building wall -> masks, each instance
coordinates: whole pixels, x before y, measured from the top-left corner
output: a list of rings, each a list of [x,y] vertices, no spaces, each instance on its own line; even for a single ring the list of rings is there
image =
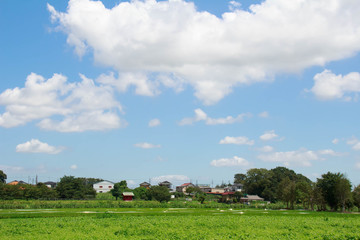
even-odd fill
[[[112,188],[113,190],[114,185],[113,183],[106,181],[102,181],[104,182],[101,182],[93,184],[93,188],[95,189],[97,193],[102,193],[109,192]]]

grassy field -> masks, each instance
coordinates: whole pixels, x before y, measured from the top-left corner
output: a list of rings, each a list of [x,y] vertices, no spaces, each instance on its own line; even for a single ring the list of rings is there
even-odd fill
[[[137,208],[102,209],[98,208],[90,209],[16,209],[0,210],[0,239],[360,239],[360,215],[355,214],[327,213],[300,211],[284,211],[247,209],[243,210],[227,209],[213,209]]]

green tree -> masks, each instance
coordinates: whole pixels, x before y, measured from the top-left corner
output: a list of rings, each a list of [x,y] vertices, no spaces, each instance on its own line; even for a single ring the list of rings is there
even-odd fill
[[[354,204],[359,210],[360,212],[360,185],[359,185],[355,187],[352,193]]]
[[[165,186],[152,186],[150,189],[150,196],[154,199],[160,202],[166,202],[170,200],[171,199],[171,195],[168,188]]]
[[[0,172],[0,183],[6,183],[7,176],[1,169]]]
[[[60,199],[84,199],[90,197],[94,197],[96,193],[94,189],[90,189],[90,188],[86,186],[86,184],[82,178],[76,178],[72,176],[63,176],[65,177],[61,178],[59,183],[56,188],[56,191]]]
[[[271,182],[272,172],[266,169],[262,168],[258,169],[258,168],[247,170],[246,179],[244,183],[245,192],[252,195],[258,195],[265,198],[266,199],[271,201],[273,199],[274,191],[271,190]]]
[[[244,184],[246,179],[246,174],[238,173],[239,174],[235,174],[234,179],[234,183],[239,183]]]
[[[122,197],[123,192],[132,191],[132,190],[127,187],[127,183],[126,180],[123,180],[119,182],[114,184],[114,188],[110,191],[112,195],[116,198],[116,201],[121,195]]]
[[[326,202],[330,207],[333,210],[337,210],[339,206],[343,207],[346,201],[350,195],[351,190],[351,186],[349,180],[341,173],[333,173],[329,172],[325,174],[323,174],[321,178],[317,180],[317,185],[320,190],[323,197]]]
[[[150,194],[148,189],[143,187],[138,187],[134,189],[133,190],[133,191],[135,199],[148,200],[152,199],[151,198]]]

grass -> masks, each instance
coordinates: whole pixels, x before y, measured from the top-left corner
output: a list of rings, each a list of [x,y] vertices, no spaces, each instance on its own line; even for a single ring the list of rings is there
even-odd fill
[[[83,208],[73,209],[0,209],[0,239],[324,239],[360,239],[360,215],[323,212],[262,210],[256,209],[228,209],[160,208]]]

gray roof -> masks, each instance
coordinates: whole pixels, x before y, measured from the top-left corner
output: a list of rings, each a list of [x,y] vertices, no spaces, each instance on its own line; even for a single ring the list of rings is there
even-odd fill
[[[123,194],[121,195],[126,196],[134,196],[134,193],[132,192],[123,192]]]

